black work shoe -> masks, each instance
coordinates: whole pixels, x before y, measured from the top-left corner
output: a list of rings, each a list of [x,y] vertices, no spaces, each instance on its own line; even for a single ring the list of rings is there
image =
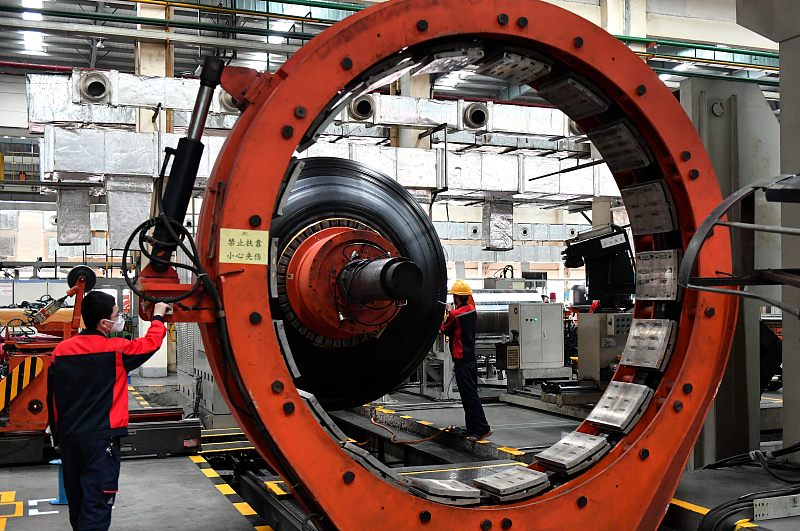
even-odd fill
[[[454,434],[465,437],[469,436],[469,434],[465,427],[455,426],[452,430]]]
[[[490,436],[492,435],[493,431],[490,429],[481,435],[471,435],[467,436],[468,439],[478,441],[484,440]]]

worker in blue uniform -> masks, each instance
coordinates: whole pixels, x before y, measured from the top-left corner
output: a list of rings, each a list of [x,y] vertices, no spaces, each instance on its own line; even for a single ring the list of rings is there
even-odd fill
[[[478,383],[477,364],[475,349],[477,313],[472,296],[472,290],[468,284],[462,280],[456,280],[449,292],[453,297],[453,305],[447,305],[445,320],[441,326],[441,330],[449,339],[450,350],[454,363],[455,377],[465,414],[466,436],[478,440],[482,440],[489,436],[492,432],[486,418],[478,392]]]
[[[49,425],[54,447],[60,451],[71,526],[76,531],[107,531],[110,525],[112,508],[117,494],[120,468],[120,438],[128,434],[128,397],[127,374],[147,361],[160,347],[166,334],[164,315],[170,311],[170,305],[155,303],[152,323],[145,336],[135,340],[107,337],[113,332],[121,332],[125,321],[111,295],[92,290],[82,301],[81,313],[85,327],[78,335],[62,342],[54,349],[48,371],[48,390],[47,394]]]

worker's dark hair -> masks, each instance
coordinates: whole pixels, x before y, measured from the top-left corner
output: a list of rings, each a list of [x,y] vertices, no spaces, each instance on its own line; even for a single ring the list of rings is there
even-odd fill
[[[110,319],[116,302],[114,297],[106,293],[99,291],[92,291],[83,298],[81,312],[86,329],[95,329],[102,319]]]
[[[462,306],[467,304],[469,300],[469,296],[467,295],[455,295],[454,293],[454,301],[458,306]]]

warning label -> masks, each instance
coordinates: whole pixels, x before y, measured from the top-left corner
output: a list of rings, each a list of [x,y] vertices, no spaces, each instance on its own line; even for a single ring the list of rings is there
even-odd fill
[[[251,230],[245,230],[220,228],[219,263],[226,263],[268,265],[269,231]]]

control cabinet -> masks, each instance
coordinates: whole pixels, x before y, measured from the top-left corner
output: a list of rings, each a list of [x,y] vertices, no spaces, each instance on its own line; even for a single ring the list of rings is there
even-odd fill
[[[540,369],[564,368],[563,341],[563,308],[561,304],[545,303],[515,303],[509,305],[509,335],[514,336],[513,331],[517,331],[519,335],[519,354],[508,352],[508,369],[521,369],[525,371],[536,371]],[[518,359],[518,366],[511,365]]]

